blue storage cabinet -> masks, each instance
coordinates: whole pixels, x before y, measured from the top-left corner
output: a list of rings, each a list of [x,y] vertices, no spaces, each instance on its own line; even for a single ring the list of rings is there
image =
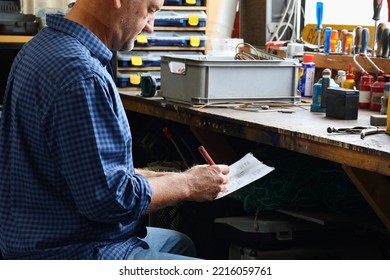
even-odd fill
[[[150,34],[148,33],[141,33],[135,44],[138,47],[142,46],[146,47],[157,46],[180,47],[190,47],[194,48],[199,47],[204,47],[205,45],[206,37],[204,33],[200,32],[187,32],[165,31],[157,31]],[[139,38],[142,37],[142,39]]]
[[[207,17],[205,11],[168,11],[162,10],[164,11],[159,11],[156,15],[155,22],[155,26],[163,26],[184,27],[206,27],[206,21]]]
[[[200,0],[165,0],[164,3],[165,6],[200,6],[202,5],[204,1]]]
[[[190,51],[170,51],[166,52],[162,51],[120,51],[117,56],[118,62],[118,67],[123,68],[138,68],[142,69],[144,67],[161,67],[161,56],[168,55],[175,55],[194,56],[198,56],[203,54],[202,52]]]
[[[165,0],[164,5],[161,10],[156,15],[154,25],[154,32],[151,34],[144,32],[138,36],[133,50],[129,52],[119,51],[116,53],[117,75],[117,87],[123,92],[130,90],[138,91],[142,90],[141,81],[141,77],[153,73],[153,76],[159,76],[161,69],[161,57],[168,55],[176,55],[189,57],[203,55],[206,53],[206,47],[207,39],[206,35],[207,15],[207,0]]]

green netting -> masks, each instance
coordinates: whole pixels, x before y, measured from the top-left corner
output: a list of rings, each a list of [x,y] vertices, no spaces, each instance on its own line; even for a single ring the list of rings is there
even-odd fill
[[[366,213],[371,213],[371,209],[363,197],[343,170],[339,164],[278,149],[266,149],[253,153],[267,165],[274,166],[275,170],[266,176],[254,182],[248,186],[240,190],[239,197],[244,204],[245,210],[249,212],[256,210],[326,210],[334,212],[347,214]]]

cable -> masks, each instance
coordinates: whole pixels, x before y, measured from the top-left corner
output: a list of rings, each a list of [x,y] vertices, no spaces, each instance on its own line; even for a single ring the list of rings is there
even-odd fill
[[[294,0],[293,2],[293,6],[292,6],[290,15],[287,21],[284,25],[285,25],[285,27],[283,31],[279,37],[278,39],[279,41],[281,37],[282,39],[285,34],[289,26],[293,26],[291,27],[292,33],[293,35],[294,33],[294,27],[291,23],[291,21],[293,17],[294,16],[295,16],[296,1]]]
[[[288,13],[290,8],[290,6],[294,0],[289,0],[289,1],[286,7],[281,19],[280,18],[279,24],[276,30],[273,34],[270,39],[270,41],[273,41],[276,37],[280,30],[282,25],[283,24]]]

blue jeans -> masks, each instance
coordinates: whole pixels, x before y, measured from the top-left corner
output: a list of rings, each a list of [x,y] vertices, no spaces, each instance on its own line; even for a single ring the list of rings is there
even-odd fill
[[[187,236],[177,231],[167,229],[159,228],[147,227],[147,236],[143,240],[149,245],[149,249],[145,249],[141,247],[134,248],[128,257],[129,260],[186,260],[195,259],[196,253],[195,247],[191,239]]]

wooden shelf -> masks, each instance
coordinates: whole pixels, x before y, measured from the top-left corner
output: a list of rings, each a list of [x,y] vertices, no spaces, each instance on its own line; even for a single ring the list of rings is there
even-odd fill
[[[353,55],[328,54],[318,53],[309,53],[314,55],[314,61],[316,65],[316,68],[329,68],[333,70],[348,70],[349,65],[352,64],[353,68],[357,71],[361,71],[359,67],[355,64]],[[357,63],[360,64],[363,69],[371,74],[377,74],[378,70],[370,62],[366,57],[362,56],[357,56],[356,59]],[[390,74],[390,58],[370,58],[379,68],[385,72],[385,74]]]

